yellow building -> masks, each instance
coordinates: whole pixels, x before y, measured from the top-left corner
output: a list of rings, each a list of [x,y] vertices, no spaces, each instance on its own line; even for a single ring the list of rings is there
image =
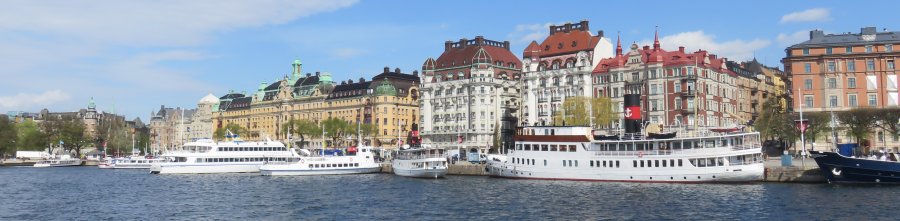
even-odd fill
[[[418,90],[419,80],[418,73],[402,74],[398,68],[391,72],[388,68],[368,81],[363,78],[356,82],[349,80],[338,83],[333,82],[330,73],[320,73],[300,75],[302,64],[297,59],[293,65],[293,70],[291,75],[270,84],[262,83],[254,94],[231,92],[221,98],[213,117],[217,129],[233,122],[249,130],[249,134],[245,135],[245,139],[254,140],[269,138],[287,141],[288,137],[281,130],[281,125],[293,119],[307,119],[318,124],[329,118],[339,118],[352,123],[372,123],[377,126],[378,133],[373,136],[365,137],[365,144],[389,148],[398,147],[398,139],[405,144],[408,132],[415,127],[418,120]],[[308,147],[313,148],[322,147],[322,137],[307,137]]]

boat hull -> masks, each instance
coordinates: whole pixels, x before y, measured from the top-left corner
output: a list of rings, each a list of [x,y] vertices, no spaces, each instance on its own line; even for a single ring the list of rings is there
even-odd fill
[[[613,182],[677,183],[743,183],[763,180],[764,170],[763,164],[756,164],[733,166],[729,166],[725,168],[670,169],[659,168],[648,171],[627,170],[617,171],[598,171],[594,168],[561,170],[542,170],[536,167],[525,167],[508,165],[503,163],[489,163],[486,169],[488,174],[494,177],[525,179],[558,180]]]
[[[81,160],[75,160],[77,161],[73,161],[64,163],[36,163],[32,166],[37,168],[56,167],[64,167],[75,166],[79,166],[83,163],[82,162]]]
[[[815,160],[827,182],[832,183],[881,183],[900,184],[900,162],[875,160],[845,157],[833,152],[822,152],[814,151],[810,154]]]
[[[359,174],[375,173],[380,172],[381,168],[379,167],[370,167],[348,168],[326,168],[302,169],[288,165],[265,165],[260,168],[261,175],[268,176],[302,176],[325,175],[336,175]]]
[[[406,177],[425,178],[442,178],[447,174],[448,170],[445,168],[423,169],[413,169],[397,168],[393,168],[393,172],[397,175]]]
[[[252,173],[259,172],[259,169],[262,163],[257,163],[215,163],[197,164],[175,163],[152,164],[150,168],[152,174],[204,174],[227,173]]]

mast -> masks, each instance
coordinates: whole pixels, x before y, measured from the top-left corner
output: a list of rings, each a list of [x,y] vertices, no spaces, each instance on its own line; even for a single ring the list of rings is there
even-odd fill
[[[801,102],[799,106],[800,126],[801,132],[800,130],[802,148],[801,157],[801,165],[804,169],[805,167],[804,163],[805,164],[803,159],[804,157],[803,153],[807,152],[806,151],[805,139],[805,135],[806,126],[804,122],[803,111],[803,105]],[[798,87],[798,96],[802,96],[802,87]]]
[[[179,145],[183,145],[184,139],[185,138],[184,135],[185,128],[184,127],[184,108],[181,109],[180,130],[181,130],[180,134],[181,138],[181,143],[183,144],[177,144]]]

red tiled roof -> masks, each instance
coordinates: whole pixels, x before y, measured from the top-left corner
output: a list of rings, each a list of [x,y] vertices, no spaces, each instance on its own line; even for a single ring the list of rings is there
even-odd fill
[[[515,65],[516,69],[521,67],[522,63],[508,48],[508,42],[501,43],[484,39],[478,36],[474,41],[467,40],[454,43],[448,42],[444,52],[433,62],[433,69],[453,69],[452,73],[464,72],[463,78],[469,78],[471,65],[477,62],[488,63],[494,66],[497,62],[501,62],[503,67],[509,67],[511,63]],[[423,66],[423,71],[429,64],[430,60],[427,60]],[[496,70],[497,74],[505,70]],[[458,78],[455,74],[453,77]]]
[[[662,62],[664,67],[686,65],[696,64],[699,66],[718,71],[718,72],[732,75],[736,74],[721,66],[726,62],[726,58],[719,58],[715,55],[709,54],[708,51],[701,50],[691,53],[687,53],[681,50],[675,51],[667,51],[660,48],[652,49],[646,46],[642,49],[635,50],[641,54],[642,63],[657,63]],[[618,55],[612,58],[604,59],[600,61],[593,71],[594,74],[608,73],[610,69],[617,68],[624,66],[629,56],[632,52],[622,55]],[[709,57],[710,62],[708,64],[704,63],[705,57]]]
[[[573,24],[569,23],[558,26],[550,26],[550,35],[539,44],[533,42],[527,47],[523,53],[523,57],[530,57],[534,56],[543,57],[547,57],[559,55],[576,53],[580,51],[593,50],[600,40],[600,36],[595,36],[591,34],[587,20],[582,22]]]

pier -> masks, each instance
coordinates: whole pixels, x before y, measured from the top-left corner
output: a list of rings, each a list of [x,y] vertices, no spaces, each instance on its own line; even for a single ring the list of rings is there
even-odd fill
[[[478,176],[486,176],[485,169],[485,164],[473,164],[466,162],[459,162],[456,164],[450,164],[448,168],[448,175]],[[392,173],[392,166],[390,162],[386,162],[381,164],[381,173]]]
[[[817,165],[813,159],[806,159],[801,162],[801,159],[793,159],[792,166],[782,166],[779,158],[771,158],[765,161],[765,166],[764,181],[767,182],[802,183],[825,183],[826,179],[821,173]]]

